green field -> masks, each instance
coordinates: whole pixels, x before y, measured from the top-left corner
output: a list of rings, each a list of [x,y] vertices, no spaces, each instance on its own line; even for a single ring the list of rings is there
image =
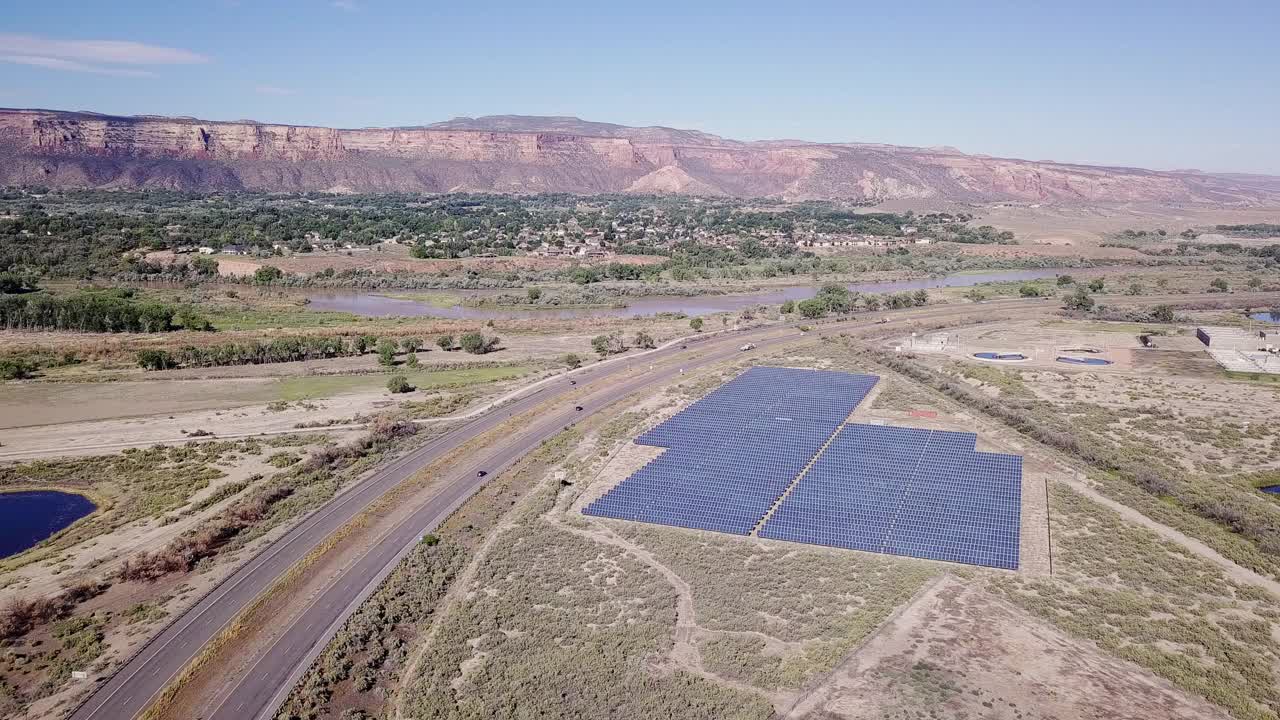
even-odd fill
[[[430,390],[448,387],[457,387],[518,378],[532,371],[531,366],[506,366],[500,367],[447,370],[367,374],[361,375],[312,376],[287,378],[277,381],[274,389],[278,399],[288,401],[320,398],[385,388],[387,381],[395,374],[404,375],[410,383],[420,390]]]

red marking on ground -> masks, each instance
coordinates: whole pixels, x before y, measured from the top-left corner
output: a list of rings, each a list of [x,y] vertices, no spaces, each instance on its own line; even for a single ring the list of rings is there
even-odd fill
[[[912,410],[908,412],[912,417],[931,418],[937,418],[937,412],[928,410]]]

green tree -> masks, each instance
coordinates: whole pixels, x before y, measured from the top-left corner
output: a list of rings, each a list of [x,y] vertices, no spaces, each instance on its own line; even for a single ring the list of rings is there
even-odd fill
[[[531,287],[527,289],[527,296],[530,302],[536,303],[543,295],[541,288],[535,287]]]
[[[634,346],[643,349],[652,349],[656,347],[656,343],[653,337],[646,332],[642,331],[638,331],[635,336],[634,341]]]
[[[1229,290],[1229,286],[1226,280],[1222,278],[1216,278],[1210,282],[1210,292],[1226,292]]]
[[[562,361],[569,369],[576,369],[582,365],[582,359],[576,353],[569,353],[563,356]]]
[[[411,368],[415,368],[419,367],[420,362],[417,354],[412,352],[407,355],[406,362],[406,366]]]
[[[1041,297],[1043,293],[1039,286],[1031,283],[1025,283],[1020,286],[1019,291],[1020,296],[1025,297]]]
[[[974,302],[979,302],[987,299],[987,296],[985,292],[977,288],[973,288],[966,292],[964,296],[968,299]]]
[[[920,289],[913,293],[912,298],[916,306],[923,306],[928,303],[929,297],[927,291]]]
[[[783,314],[792,314],[795,310],[795,301],[788,299],[781,304],[780,311]]]
[[[800,315],[805,318],[812,319],[821,318],[827,314],[829,307],[825,302],[816,298],[811,298],[799,302],[796,307]]]
[[[868,311],[875,311],[880,309],[882,305],[882,299],[880,296],[872,294],[864,297],[863,301],[865,306]]]
[[[412,336],[410,337],[402,338],[400,341],[400,346],[402,350],[408,353],[415,353],[422,348],[423,342],[421,338]]]
[[[704,326],[704,322],[702,318],[696,317],[690,320],[689,324],[691,328],[696,332],[700,332]]]
[[[379,340],[376,345],[376,350],[379,360],[379,364],[389,367],[395,365],[396,359],[396,343],[389,339],[384,338]]]
[[[850,292],[844,285],[837,283],[826,283],[820,289],[814,299],[824,304],[827,310],[838,314],[848,312],[851,308]]]
[[[398,394],[412,392],[415,388],[410,384],[405,376],[401,375],[396,375],[389,379],[386,387],[390,393]]]
[[[1142,295],[1145,291],[1145,289],[1141,283],[1136,281],[1131,283],[1129,287],[1126,291],[1127,295],[1135,296]]]
[[[1151,310],[1152,317],[1156,322],[1167,323],[1173,322],[1175,318],[1175,314],[1173,308],[1168,305],[1158,305]]]
[[[1105,279],[1100,277],[1099,278],[1095,278],[1089,282],[1088,289],[1093,292],[1102,292],[1105,286]]]
[[[1068,274],[1058,275],[1056,282],[1057,286],[1062,287],[1069,285],[1074,284],[1074,278]]]
[[[1247,282],[1247,286],[1252,290],[1256,290],[1261,287],[1263,283],[1261,278],[1255,275],[1254,276],[1250,276]]]
[[[269,285],[278,281],[284,277],[284,273],[279,268],[268,265],[260,266],[254,273],[253,278],[254,283],[258,285]]]
[[[602,357],[625,352],[627,346],[621,336],[616,333],[605,335],[600,335],[593,338],[591,344],[594,351]]]
[[[472,354],[485,354],[494,350],[500,341],[498,337],[494,336],[486,339],[481,333],[477,332],[463,334],[459,340],[460,347],[466,352]]]
[[[436,343],[442,350],[447,351],[451,350],[454,346],[454,336],[446,334],[446,335],[437,336]]]
[[[1069,310],[1084,312],[1091,310],[1094,306],[1094,301],[1085,288],[1081,286],[1077,286],[1075,292],[1064,297],[1064,307]]]

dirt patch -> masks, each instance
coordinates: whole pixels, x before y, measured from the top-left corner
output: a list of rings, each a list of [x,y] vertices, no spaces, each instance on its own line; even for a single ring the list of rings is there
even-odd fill
[[[980,589],[976,583],[953,578],[944,581],[924,595],[850,658],[822,685],[809,692],[783,717],[801,718],[824,712],[843,718],[872,720],[921,717],[942,718],[1139,718],[1196,719],[1228,717],[1223,711],[1188,695],[1137,666],[1104,654],[1089,642],[1073,639]]]

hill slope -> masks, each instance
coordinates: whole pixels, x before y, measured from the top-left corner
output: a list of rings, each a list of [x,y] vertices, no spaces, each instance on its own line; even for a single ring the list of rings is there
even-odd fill
[[[501,116],[457,119],[422,127],[348,129],[142,116],[126,117],[44,110],[0,110],[0,184],[39,184],[62,187],[161,188],[205,191],[244,189],[306,191],[668,192],[812,199],[886,200],[920,198],[957,201],[1015,200],[1085,202],[1251,203],[1280,201],[1280,179],[1263,177],[1100,167],[966,155],[950,148],[916,148],[871,144],[819,144],[800,141],[739,142],[700,132],[657,127],[635,128],[563,117]]]

